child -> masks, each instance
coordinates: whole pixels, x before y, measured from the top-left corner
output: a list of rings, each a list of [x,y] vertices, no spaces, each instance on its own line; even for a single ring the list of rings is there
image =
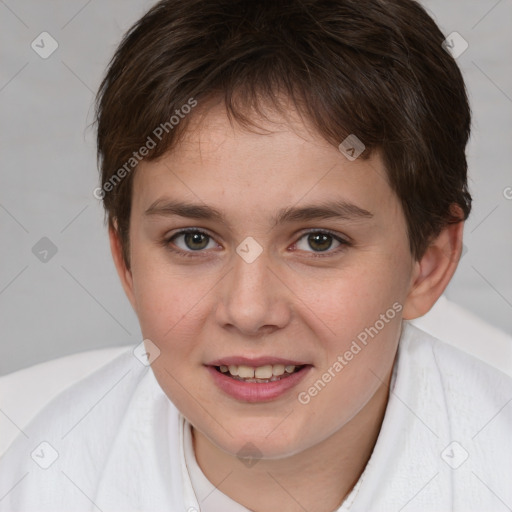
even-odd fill
[[[467,190],[465,149],[470,127],[470,112],[461,73],[443,44],[444,37],[423,8],[411,0],[285,0],[279,2],[244,0],[165,0],[153,7],[126,35],[111,62],[98,94],[97,115],[101,186],[95,192],[105,205],[113,256],[123,287],[140,321],[145,342],[62,393],[37,416],[0,462],[0,511],[199,511],[207,512],[274,511],[498,511],[512,508],[511,379],[485,364],[437,340],[407,322],[428,312],[454,275],[461,252],[463,224],[470,212],[471,198]]]

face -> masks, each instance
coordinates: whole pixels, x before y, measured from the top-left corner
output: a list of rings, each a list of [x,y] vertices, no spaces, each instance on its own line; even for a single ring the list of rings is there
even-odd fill
[[[162,389],[201,434],[226,453],[236,454],[249,442],[267,458],[282,458],[315,446],[354,420],[375,394],[392,366],[400,333],[401,312],[411,286],[414,262],[409,250],[406,223],[398,200],[389,186],[379,155],[352,161],[296,120],[265,122],[270,133],[253,133],[229,122],[222,108],[211,109],[198,125],[193,120],[182,143],[158,161],[141,163],[134,178],[130,234],[131,269],[126,272],[126,290],[140,321],[143,336],[158,347],[161,353],[151,366]]]

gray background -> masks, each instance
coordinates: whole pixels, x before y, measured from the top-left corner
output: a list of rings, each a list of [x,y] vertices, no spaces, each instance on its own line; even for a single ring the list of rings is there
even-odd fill
[[[124,295],[111,260],[101,206],[91,193],[98,184],[96,165],[94,130],[89,126],[93,119],[93,98],[107,64],[123,34],[154,2],[137,0],[76,0],[70,1],[0,0],[0,45],[2,62],[0,82],[1,135],[0,246],[0,375],[56,357],[94,348],[139,343],[141,336],[136,317]],[[466,78],[474,113],[473,135],[468,151],[474,208],[465,230],[466,253],[445,295],[505,331],[512,334],[512,187],[512,111],[512,30],[512,0],[425,0],[425,4],[446,35],[457,30],[470,46],[457,60]],[[48,59],[42,59],[31,47],[31,42],[44,31],[50,33],[60,46]],[[35,256],[42,237],[50,239],[58,252],[48,252],[45,263]]]

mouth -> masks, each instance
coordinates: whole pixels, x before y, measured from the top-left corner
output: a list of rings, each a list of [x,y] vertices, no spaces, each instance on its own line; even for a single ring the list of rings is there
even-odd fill
[[[244,402],[268,402],[283,396],[299,384],[314,366],[296,361],[262,358],[258,359],[228,358],[216,361],[204,366],[208,369],[214,384],[219,390],[237,400]]]
[[[213,366],[218,372],[235,380],[250,383],[259,383],[261,384],[283,380],[300,371],[307,365],[296,365],[270,364],[254,367],[246,365],[223,365]]]

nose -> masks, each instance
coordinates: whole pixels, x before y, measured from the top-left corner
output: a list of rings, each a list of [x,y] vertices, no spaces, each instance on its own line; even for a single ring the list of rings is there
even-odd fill
[[[237,254],[234,255],[234,265],[223,280],[219,302],[216,311],[216,320],[222,327],[236,330],[245,336],[256,337],[267,335],[286,326],[289,322],[292,314],[291,305],[291,291],[284,285],[278,269],[272,269],[272,264],[264,250],[255,260],[249,263]]]

